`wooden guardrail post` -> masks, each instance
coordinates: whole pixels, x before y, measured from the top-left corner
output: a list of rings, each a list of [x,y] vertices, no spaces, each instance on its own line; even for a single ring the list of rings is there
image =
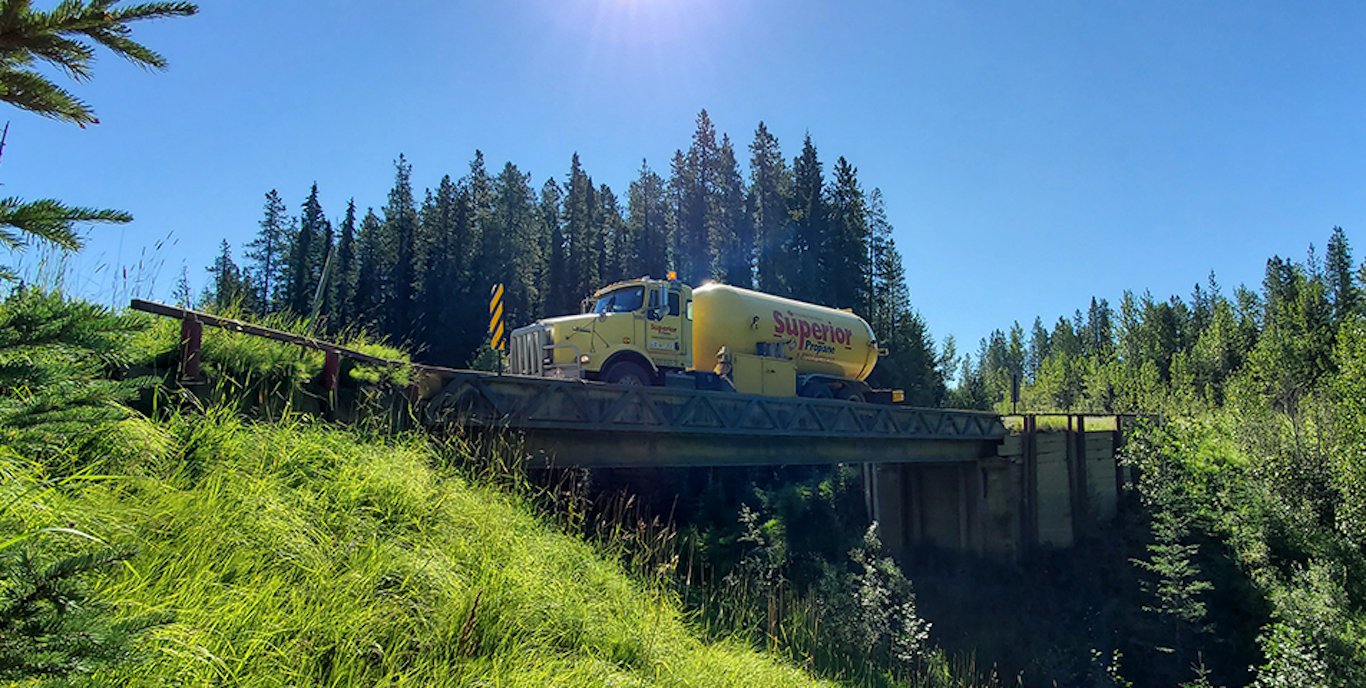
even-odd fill
[[[329,349],[325,351],[324,365],[322,379],[324,388],[330,393],[336,393],[338,386],[340,355],[336,350]]]
[[[201,355],[203,324],[196,318],[190,316],[182,319],[181,332],[180,381],[185,382],[195,382],[200,379],[201,367]]]

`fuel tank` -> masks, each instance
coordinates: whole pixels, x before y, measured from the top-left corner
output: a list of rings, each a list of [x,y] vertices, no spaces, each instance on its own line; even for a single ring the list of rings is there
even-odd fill
[[[820,374],[862,380],[870,374],[877,362],[878,350],[871,327],[861,318],[849,312],[779,297],[732,286],[709,283],[693,289],[694,318],[693,327],[694,367],[699,370],[711,370],[717,364],[717,352],[724,346],[735,352],[754,354],[765,344],[781,344],[785,356],[794,360],[799,375]]]

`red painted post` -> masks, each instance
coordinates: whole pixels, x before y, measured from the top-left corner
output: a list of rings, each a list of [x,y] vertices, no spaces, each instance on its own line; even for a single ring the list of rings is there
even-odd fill
[[[325,362],[323,372],[323,386],[329,392],[336,393],[338,385],[340,354],[334,350],[327,350],[325,353]]]
[[[186,382],[198,381],[201,373],[201,353],[203,326],[198,320],[191,318],[182,319],[181,337],[181,381]]]

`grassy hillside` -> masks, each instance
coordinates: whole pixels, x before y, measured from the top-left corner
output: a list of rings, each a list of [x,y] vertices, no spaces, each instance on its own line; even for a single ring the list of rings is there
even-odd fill
[[[818,686],[802,672],[742,646],[702,642],[682,621],[677,603],[635,582],[585,544],[540,521],[519,499],[462,478],[452,466],[461,456],[441,455],[418,440],[384,441],[301,421],[254,425],[219,411],[156,423],[131,418],[64,457],[68,466],[87,465],[85,477],[34,491],[53,475],[11,454],[4,461],[4,530],[25,533],[49,526],[68,527],[140,548],[137,555],[99,581],[105,597],[118,603],[120,615],[169,610],[176,620],[147,636],[145,661],[125,665],[109,678],[126,685],[611,685]],[[47,533],[44,546],[71,550],[94,546],[62,533]]]

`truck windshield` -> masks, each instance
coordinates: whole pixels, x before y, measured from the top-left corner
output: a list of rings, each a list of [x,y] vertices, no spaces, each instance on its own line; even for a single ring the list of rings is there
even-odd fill
[[[613,313],[632,312],[640,309],[643,304],[644,294],[643,286],[620,290],[598,298],[593,313]]]

